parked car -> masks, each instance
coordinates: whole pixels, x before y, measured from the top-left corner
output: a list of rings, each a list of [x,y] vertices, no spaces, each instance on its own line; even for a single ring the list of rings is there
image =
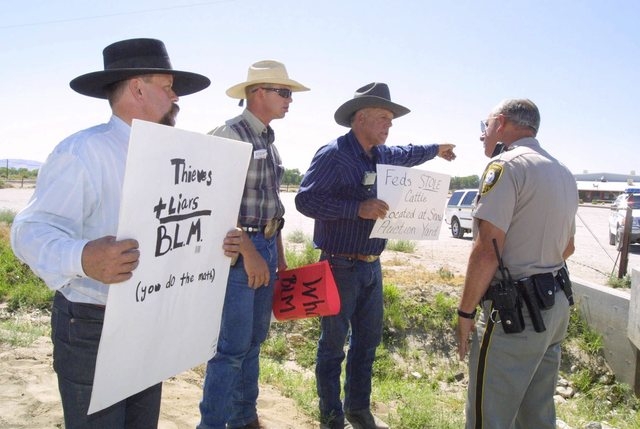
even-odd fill
[[[616,245],[619,250],[622,245],[622,241],[627,209],[629,206],[632,210],[632,225],[629,239],[629,243],[640,243],[640,188],[628,188],[624,193],[620,194],[612,204],[609,219],[609,245]]]
[[[475,206],[476,198],[478,191],[477,189],[464,189],[454,191],[448,200],[447,207],[445,211],[445,222],[450,225],[452,236],[456,238],[463,238],[464,234],[472,232],[473,220],[472,214]]]

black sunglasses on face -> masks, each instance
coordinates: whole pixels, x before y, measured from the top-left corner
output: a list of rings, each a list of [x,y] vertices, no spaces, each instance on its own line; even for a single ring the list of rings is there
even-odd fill
[[[290,98],[292,94],[292,93],[291,89],[285,88],[277,88],[261,87],[258,89],[262,89],[266,91],[271,91],[276,93],[283,98]],[[257,91],[257,87],[253,92]]]

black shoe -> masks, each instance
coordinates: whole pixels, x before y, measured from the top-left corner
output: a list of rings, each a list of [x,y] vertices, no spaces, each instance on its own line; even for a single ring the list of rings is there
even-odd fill
[[[345,412],[346,419],[350,422],[354,429],[389,429],[388,425],[380,420],[375,418],[369,409],[360,410]]]

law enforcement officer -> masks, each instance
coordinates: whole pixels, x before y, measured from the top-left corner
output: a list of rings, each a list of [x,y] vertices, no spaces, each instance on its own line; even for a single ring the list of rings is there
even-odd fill
[[[466,428],[508,429],[513,428],[555,428],[555,409],[553,399],[560,361],[560,345],[566,334],[569,318],[570,283],[564,265],[564,260],[573,253],[578,194],[575,180],[569,170],[542,148],[536,139],[540,118],[536,105],[526,98],[502,101],[481,124],[485,155],[492,156],[498,144],[504,144],[504,151],[493,158],[484,171],[474,221],[474,243],[469,259],[463,292],[458,309],[458,348],[460,360],[465,358],[470,346],[468,395],[466,409]],[[474,321],[478,304],[482,310],[475,327]],[[500,270],[497,253],[501,255],[505,270]],[[509,273],[513,282],[503,279]],[[540,300],[536,295],[536,288],[541,293]]]

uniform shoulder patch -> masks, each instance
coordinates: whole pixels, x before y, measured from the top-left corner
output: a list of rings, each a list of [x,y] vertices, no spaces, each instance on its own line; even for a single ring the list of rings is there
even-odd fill
[[[487,167],[484,172],[482,178],[482,182],[481,195],[487,194],[495,185],[499,180],[501,176],[503,171],[503,167],[502,163],[498,162],[491,162]]]

